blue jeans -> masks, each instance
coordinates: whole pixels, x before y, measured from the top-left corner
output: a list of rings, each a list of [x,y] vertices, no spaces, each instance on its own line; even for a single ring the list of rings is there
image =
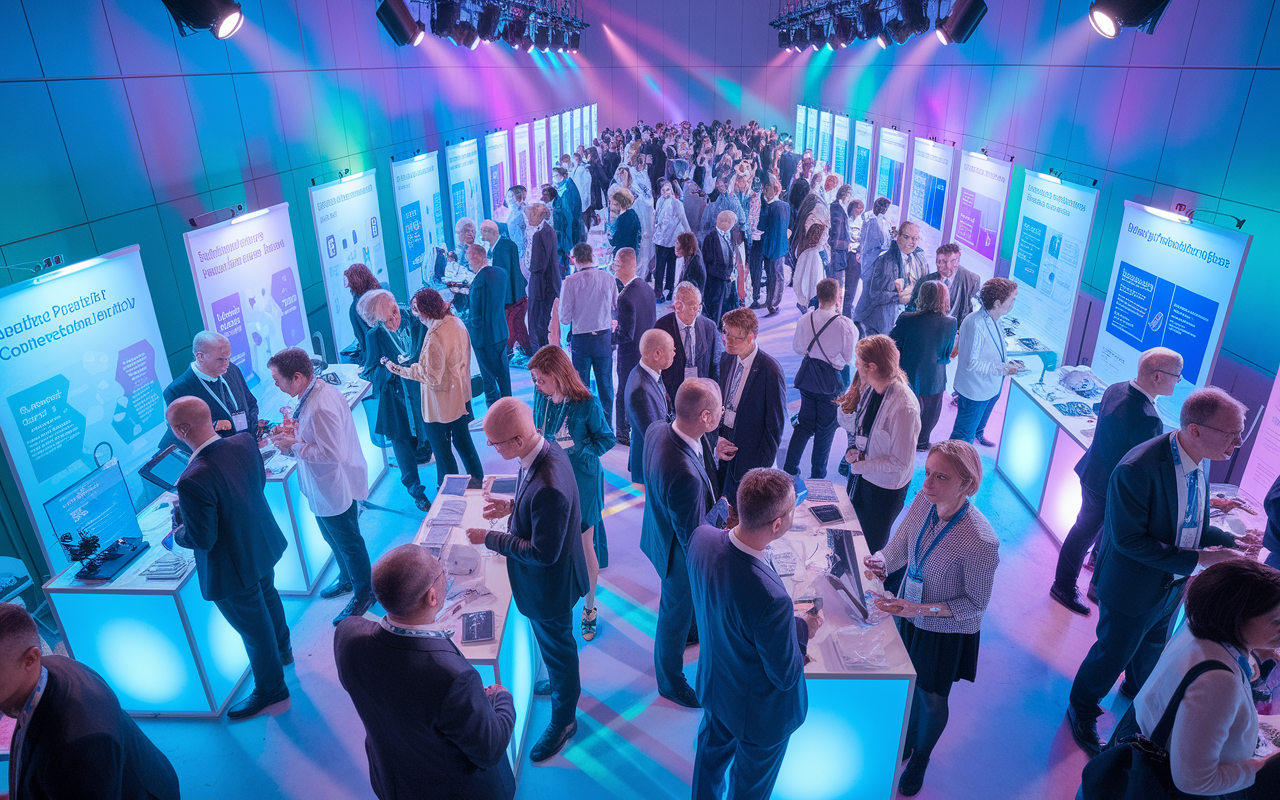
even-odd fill
[[[594,370],[597,394],[607,422],[612,425],[611,421],[614,401],[612,350],[612,330],[585,334],[573,334],[571,338],[572,364],[589,391],[591,384],[591,374]]]
[[[449,423],[433,422],[426,423],[426,434],[436,458],[436,468],[437,490],[442,485],[445,475],[458,474],[458,464],[454,456],[454,449],[461,456],[462,462],[468,473],[477,481],[482,481],[484,476],[482,464],[468,429],[468,415],[464,415]]]
[[[358,524],[358,503],[353,501],[347,509],[339,514],[325,517],[316,516],[323,537],[332,549],[339,568],[339,582],[353,585],[355,597],[362,598],[372,592],[370,558]]]
[[[792,435],[787,451],[783,469],[790,475],[799,475],[799,464],[805,447],[812,436],[814,442],[811,463],[811,478],[822,479],[826,477],[828,460],[837,424],[834,396],[822,395],[800,390],[801,400],[797,425]]]
[[[958,411],[950,438],[971,443],[985,433],[985,428],[994,407],[999,398],[999,394],[987,400],[979,401],[968,399],[962,395],[958,395]]]

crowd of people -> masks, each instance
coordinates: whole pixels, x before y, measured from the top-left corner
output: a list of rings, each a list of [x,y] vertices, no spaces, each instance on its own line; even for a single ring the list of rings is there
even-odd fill
[[[890,592],[875,604],[894,618],[917,675],[898,791],[917,794],[946,723],[952,686],[976,679],[981,629],[999,562],[999,537],[973,499],[982,485],[987,423],[1007,376],[1014,373],[999,320],[1013,308],[1018,286],[1006,278],[979,279],[950,242],[926,254],[915,223],[892,224],[884,196],[865,209],[850,185],[773,129],[724,122],[606,129],[593,145],[562,157],[550,185],[509,189],[506,220],[459,221],[456,244],[471,274],[466,292],[441,280],[450,255],[441,253],[431,280],[402,306],[363,264],[346,270],[357,342],[349,352],[373,387],[373,431],[393,450],[403,486],[420,510],[431,508],[418,465],[435,459],[436,486],[461,467],[478,489],[485,473],[471,433],[479,426],[490,448],[519,474],[514,497],[486,495],[486,527],[467,529],[468,541],[505,556],[514,602],[530,623],[549,676],[533,690],[551,698],[551,722],[529,750],[534,763],[552,758],[576,733],[581,682],[574,628],[587,643],[605,633],[596,604],[598,575],[610,562],[604,521],[604,453],[626,445],[630,478],[646,492],[639,545],[661,582],[652,675],[661,698],[702,713],[693,778],[693,797],[770,797],[790,735],[806,719],[806,645],[825,621],[821,611],[797,615],[766,550],[791,529],[806,447],[809,479],[825,479],[837,428],[847,433],[839,470],[870,554],[861,566]],[[1267,679],[1280,638],[1280,572],[1236,558],[1237,539],[1211,525],[1204,459],[1226,459],[1241,441],[1244,407],[1219,389],[1199,389],[1184,400],[1180,429],[1166,435],[1153,403],[1181,380],[1181,358],[1160,347],[1143,354],[1135,380],[1106,390],[1093,443],[1080,463],[1083,507],[1062,551],[1050,596],[1077,614],[1092,614],[1075,585],[1090,548],[1099,634],[1072,684],[1067,715],[1073,736],[1091,755],[1100,752],[1099,703],[1121,676],[1136,711],[1120,727],[1152,734],[1186,669],[1209,657],[1224,663],[1188,690],[1170,742],[1173,778],[1181,790],[1197,796],[1274,797],[1280,762],[1251,757],[1258,722],[1251,687]],[[269,432],[270,445],[297,460],[301,487],[339,566],[322,598],[352,597],[334,621],[337,672],[366,728],[371,780],[378,797],[422,796],[427,787],[449,786],[455,797],[511,798],[515,782],[504,752],[516,719],[510,694],[500,686],[485,687],[448,636],[432,626],[445,602],[445,569],[427,549],[400,545],[372,563],[358,524],[368,478],[348,403],[298,347],[270,359],[271,377],[298,405],[293,419]],[[192,453],[177,487],[181,545],[194,549],[200,589],[245,640],[254,689],[227,716],[247,718],[288,697],[283,670],[294,658],[273,574],[285,541],[264,498],[256,405],[222,335],[204,331],[194,339],[192,367],[165,391],[171,440]],[[92,673],[63,659],[32,656],[30,619],[0,605],[0,700],[24,733],[41,694],[75,681],[109,694]],[[128,746],[114,751],[134,796],[177,797],[173,770],[116,706],[107,709]],[[760,344],[760,319],[778,315],[788,283],[800,313],[790,344],[801,365],[791,377]],[[949,437],[933,439],[950,383],[957,411]],[[512,366],[529,369],[533,402],[512,397]],[[470,375],[473,356],[480,371],[486,411],[476,420]],[[683,674],[683,651],[700,646],[695,686]],[[1185,593],[1188,625],[1165,647]],[[22,759],[27,780],[44,781],[44,761]],[[724,526],[707,522],[721,498],[730,506]],[[799,414],[788,413],[788,382],[800,394]],[[387,613],[377,622],[363,617],[376,600]],[[924,482],[907,498],[922,453]]]

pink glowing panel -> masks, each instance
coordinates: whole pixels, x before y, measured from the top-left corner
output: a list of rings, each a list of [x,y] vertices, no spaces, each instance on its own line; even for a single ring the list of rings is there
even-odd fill
[[[1041,520],[1059,542],[1063,541],[1076,519],[1081,505],[1081,490],[1078,477],[1073,469],[1085,451],[1074,439],[1060,428],[1056,435],[1056,440],[1039,516]]]

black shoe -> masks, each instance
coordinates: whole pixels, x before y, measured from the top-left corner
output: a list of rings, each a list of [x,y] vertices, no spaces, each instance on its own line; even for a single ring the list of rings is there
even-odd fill
[[[686,683],[670,693],[659,692],[660,696],[665,698],[676,704],[688,708],[697,709],[702,708],[695,692],[692,687]]]
[[[691,627],[686,639],[686,647],[694,646],[699,643],[698,631],[697,631],[696,625]]]
[[[1140,688],[1132,681],[1130,674],[1126,673],[1125,677],[1120,686],[1118,691],[1120,695],[1131,700],[1134,699]]]
[[[552,692],[551,682],[548,680],[540,680],[535,683],[534,691],[534,695],[539,696],[550,696]]]
[[[534,745],[530,753],[530,760],[535,763],[545,761],[558,753],[564,747],[568,740],[576,734],[578,726],[576,720],[565,726],[549,725],[542,735]]]
[[[261,694],[256,687],[245,700],[231,707],[227,713],[228,719],[242,719],[254,716],[270,706],[285,701],[290,697],[287,687],[283,687],[277,692],[270,695]]]
[[[918,443],[916,447],[916,452],[928,452],[932,445],[932,443]]]
[[[1098,597],[1096,593],[1096,589],[1095,585],[1091,583],[1087,589],[1086,596],[1089,600],[1095,604],[1099,603]]]
[[[321,599],[333,599],[349,593],[353,591],[353,585],[351,582],[338,579],[320,592]]]
[[[984,435],[978,435],[975,439],[976,443],[981,446],[990,448],[996,446],[996,444],[987,439]]]
[[[1055,584],[1051,586],[1050,593],[1051,598],[1075,614],[1086,617],[1091,616],[1091,609],[1081,601],[1078,590],[1073,586],[1069,595]]]
[[[779,313],[779,308],[770,308],[765,316],[766,318],[774,316]]]
[[[362,616],[375,603],[375,598],[372,592],[370,592],[362,597],[353,597],[342,611],[333,620],[333,625],[336,626],[344,619],[351,616]]]
[[[902,774],[899,781],[898,790],[900,795],[909,797],[917,794],[921,789],[929,760],[928,756],[917,756],[913,754]]]
[[[280,654],[280,659],[282,666],[288,666],[294,663],[294,656],[291,646]]]
[[[424,513],[429,511],[431,507],[431,503],[425,494],[414,498],[416,508]]]
[[[629,434],[616,435],[616,444],[624,446],[630,447],[631,443]]]
[[[748,307],[752,310],[757,310],[763,308],[765,308],[765,304],[758,301],[755,301]]]
[[[1066,713],[1066,717],[1071,730],[1072,736],[1076,743],[1091,757],[1097,756],[1102,750],[1103,744],[1100,740],[1097,729],[1096,717],[1087,719],[1078,716],[1074,707],[1069,706]]]

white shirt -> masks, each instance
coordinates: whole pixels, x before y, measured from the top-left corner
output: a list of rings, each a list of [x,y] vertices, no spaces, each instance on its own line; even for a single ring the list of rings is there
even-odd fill
[[[652,377],[654,381],[660,384],[661,380],[660,372],[651,368],[641,360],[639,366],[641,367]]]
[[[212,399],[224,408],[229,415],[239,412],[244,411],[239,400],[232,391],[224,376],[211,376],[201,370],[194,360],[190,365],[193,373],[203,382]],[[226,391],[226,396],[229,397],[232,405],[228,408],[224,402],[222,395],[218,388],[220,384]]]
[[[692,438],[681,430],[677,425],[673,423],[672,429],[684,442],[690,446],[694,453],[701,457],[703,453],[702,447],[698,439]]]
[[[730,533],[729,537],[731,544],[739,550],[755,558],[767,567],[770,567],[768,560],[764,551],[752,548],[744,543],[737,535],[737,528],[734,528]]]
[[[1004,346],[1004,336],[996,320],[984,309],[966,316],[959,329],[957,368],[953,386],[958,393],[969,400],[984,401],[998,396],[1001,392],[1005,375],[1004,368],[1006,361]]]
[[[317,378],[298,413],[297,440],[290,453],[297,461],[300,488],[314,514],[318,517],[336,516],[348,510],[353,501],[363,500],[368,498],[368,468],[355,428],[351,409],[341,391]]]
[[[1132,380],[1128,382],[1132,387],[1144,395],[1154,406],[1156,402],[1156,397],[1145,390],[1135,381]]]
[[[520,467],[527,471],[532,467],[533,463],[541,452],[544,438],[541,434],[535,433],[534,438],[536,445],[530,449],[526,455],[519,458]]]
[[[858,336],[851,319],[841,316],[839,309],[826,309],[818,308],[806,313],[797,324],[793,338],[793,351],[802,357],[807,352],[811,357],[828,363],[837,370],[842,369],[852,361]],[[822,331],[812,349],[808,349],[811,342],[818,331]],[[834,317],[838,318],[823,332],[823,328]]]
[[[921,428],[920,409],[915,395],[902,381],[892,381],[886,389],[869,434],[863,458],[849,467],[851,472],[859,475],[879,487],[887,489],[899,489],[909,484],[914,473],[916,446]],[[847,414],[837,406],[837,423],[848,432],[849,447],[855,446],[858,413]]]
[[[736,411],[743,393],[751,367],[758,350],[758,345],[753,345],[752,350],[745,356],[740,356],[738,365],[736,365],[735,370],[740,370],[741,377],[738,381],[737,387],[730,398],[726,398],[726,407],[723,417],[723,424],[727,427],[733,428],[736,417]],[[734,384],[734,379],[740,373],[736,371],[728,376],[726,385],[732,388]]]
[[[221,438],[216,432],[213,436],[203,442],[193,450],[191,458],[194,459],[205,447]]]
[[[1204,510],[1208,503],[1206,474],[1198,463],[1193,464],[1185,450],[1177,440],[1177,431],[1170,434],[1171,441],[1175,442],[1181,457],[1179,462],[1175,464],[1175,479],[1178,495],[1178,511],[1175,523],[1177,527],[1177,546],[1186,549],[1194,549],[1199,547]],[[1182,522],[1186,514],[1188,505],[1187,476],[1193,472],[1198,472],[1198,486],[1200,497],[1195,526],[1183,528]]]

